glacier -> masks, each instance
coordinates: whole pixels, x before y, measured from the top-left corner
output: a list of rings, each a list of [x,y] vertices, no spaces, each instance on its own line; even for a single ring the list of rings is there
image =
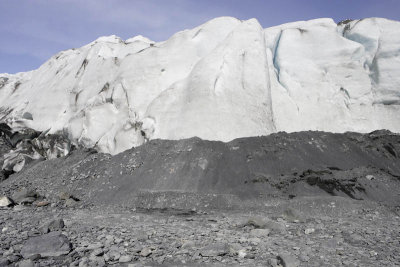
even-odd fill
[[[394,132],[400,132],[400,22],[379,18],[343,21],[337,24],[331,19],[326,18],[290,23],[264,29],[255,18],[243,21],[230,17],[219,17],[196,28],[179,32],[164,42],[154,42],[140,35],[124,41],[116,36],[102,37],[80,48],[63,51],[52,57],[39,68],[29,72],[13,74],[0,74],[0,122],[8,123],[13,129],[30,128],[50,134],[61,133],[69,138],[74,144],[97,149],[102,152],[116,154],[152,139],[180,139],[196,136],[204,139],[226,141],[241,137],[268,135],[280,131],[292,132],[310,130],[334,132],[367,132],[379,129],[387,129]]]

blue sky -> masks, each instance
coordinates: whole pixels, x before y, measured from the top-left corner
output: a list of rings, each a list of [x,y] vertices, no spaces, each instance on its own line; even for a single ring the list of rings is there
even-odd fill
[[[257,18],[264,28],[288,22],[325,17],[333,18],[336,22],[349,18],[356,19],[368,17],[383,17],[400,21],[400,0],[0,0],[0,73],[12,73],[31,70],[37,68],[51,56],[62,50],[85,45],[101,36],[114,34],[124,39],[140,34],[156,41],[165,40],[175,32],[200,25],[210,19],[220,16],[232,16],[241,19]]]

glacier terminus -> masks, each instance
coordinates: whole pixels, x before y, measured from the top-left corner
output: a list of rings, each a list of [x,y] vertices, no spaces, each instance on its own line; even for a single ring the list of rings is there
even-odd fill
[[[98,151],[116,154],[152,139],[182,139],[196,136],[208,140],[229,141],[239,137],[260,136],[282,131],[292,132],[308,130],[335,132],[368,132],[378,129],[387,129],[394,132],[400,132],[400,22],[379,18],[372,18],[336,23],[331,19],[320,19],[290,23],[264,29],[255,18],[243,21],[230,17],[219,17],[193,29],[179,32],[164,42],[154,42],[142,36],[137,36],[125,41],[115,36],[102,37],[80,48],[63,51],[52,57],[39,68],[29,72],[13,74],[0,74],[0,120],[15,129],[29,128],[50,133],[63,133],[76,144],[97,149]]]

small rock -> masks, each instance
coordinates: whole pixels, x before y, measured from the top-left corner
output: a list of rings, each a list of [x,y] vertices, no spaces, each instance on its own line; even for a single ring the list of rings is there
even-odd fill
[[[313,228],[308,228],[306,229],[305,230],[305,234],[308,235],[315,232],[315,229]]]
[[[253,238],[249,238],[248,241],[249,243],[253,245],[258,246],[259,243],[260,245],[261,239],[257,237],[251,237]]]
[[[148,239],[148,234],[147,236],[146,232],[142,231],[138,231],[140,232],[137,232],[135,236],[138,241],[144,241]]]
[[[34,267],[34,264],[32,260],[28,259],[27,260],[23,260],[17,263],[16,266],[17,267]]]
[[[195,245],[196,244],[192,241],[185,241],[182,245],[181,247],[182,249],[194,247]]]
[[[238,251],[238,257],[242,259],[245,258],[245,257],[247,254],[245,249],[242,249]]]
[[[70,198],[71,198],[72,195],[66,192],[60,192],[62,193],[58,193],[60,194],[58,195],[61,200],[66,200]]]
[[[112,250],[108,252],[108,256],[109,256],[111,260],[115,260],[115,261],[119,260],[119,259],[121,256],[120,252],[115,250]]]
[[[13,263],[14,263],[20,260],[21,258],[21,256],[16,254],[12,254],[14,255],[11,255],[7,257],[10,262]]]
[[[121,256],[119,259],[119,262],[122,263],[127,263],[132,261],[132,257],[128,255],[123,255],[125,256]]]
[[[9,256],[13,254],[15,252],[13,248],[12,247],[10,248],[6,251],[3,252],[3,256]]]
[[[372,180],[376,178],[372,175],[366,175],[366,179],[371,180]]]
[[[39,228],[41,231],[41,232],[46,234],[47,233],[53,231],[61,230],[63,229],[65,225],[63,219],[56,219],[51,221],[47,223],[46,223]]]
[[[254,217],[250,219],[243,225],[246,226],[252,226],[257,229],[267,229],[271,230],[272,233],[285,233],[286,231],[286,226],[282,223],[273,221],[269,219],[265,219],[260,217]]]
[[[250,236],[255,237],[265,237],[269,235],[271,230],[269,229],[252,229],[250,232]]]
[[[65,205],[68,207],[72,207],[76,205],[77,203],[77,201],[71,198],[70,198],[65,201]]]
[[[91,260],[91,264],[89,265],[94,266],[92,265],[100,267],[102,266],[106,266],[106,265],[105,261],[103,257],[97,257],[93,256],[89,259]]]
[[[269,259],[268,262],[268,266],[271,267],[278,267],[278,260],[276,259]]]
[[[18,191],[15,192],[11,197],[16,203],[29,202],[32,200],[33,200],[31,203],[37,199],[38,195],[34,190],[28,189],[24,187]]]
[[[234,256],[239,255],[240,250],[241,251],[244,252],[247,250],[240,245],[235,243],[234,243],[230,245],[229,246],[229,254],[230,256]]]
[[[41,255],[39,254],[35,254],[31,255],[27,258],[33,261],[37,260],[41,258]]]
[[[310,259],[311,258],[306,255],[301,254],[299,257],[300,261],[304,262],[308,262]]]
[[[278,264],[282,265],[284,267],[296,267],[300,265],[300,262],[293,256],[289,254],[285,253],[281,253],[277,258],[278,262]]]
[[[42,235],[40,236],[32,237],[26,241],[22,248],[21,253],[24,258],[28,258],[33,255],[39,254],[43,257],[56,257],[68,254],[71,250],[71,244],[66,236],[58,232],[50,232],[52,233]]]
[[[140,253],[140,256],[144,257],[148,257],[151,253],[152,255],[152,249],[147,247],[143,249],[142,249]]]
[[[21,204],[25,204],[23,205],[30,204],[31,204],[36,201],[36,197],[26,197],[28,198],[24,198],[18,202]]]
[[[229,251],[229,247],[228,244],[224,243],[217,243],[213,244],[203,247],[200,252],[200,255],[204,257],[213,257],[226,255]]]
[[[112,235],[108,235],[107,234],[106,239],[104,242],[105,247],[108,247],[112,245],[113,243],[114,245],[114,241],[115,239]]]
[[[87,257],[83,257],[80,261],[79,263],[79,267],[84,267],[89,266],[88,263],[89,263],[89,259]]]
[[[104,255],[104,253],[103,249],[99,248],[98,248],[94,250],[93,251],[91,254],[91,255],[96,256],[100,256]]]
[[[37,202],[36,205],[37,207],[41,207],[46,206],[50,204],[50,202],[46,201],[39,201],[41,202]]]
[[[265,228],[266,224],[266,220],[262,219],[264,218],[258,217],[252,217],[254,218],[250,218],[243,226],[253,226],[255,228]]]
[[[0,199],[0,207],[7,207],[13,205],[13,203],[12,199],[11,199],[6,196],[1,196]]]
[[[88,244],[87,246],[87,250],[94,250],[99,249],[104,247],[105,246],[101,243],[94,243],[92,244]]]
[[[286,233],[286,228],[285,224],[272,221],[268,221],[266,225],[265,224],[265,229],[270,229],[272,233],[276,233],[280,234],[282,233]]]
[[[13,210],[16,211],[22,211],[28,209],[26,208],[29,208],[24,205],[19,204],[19,205],[14,206]]]
[[[6,258],[2,258],[4,259],[0,259],[0,267],[5,267],[10,265],[10,261]]]
[[[296,210],[292,209],[293,208],[289,208],[285,210],[283,216],[284,214],[285,219],[290,222],[304,222],[305,220],[304,216]]]

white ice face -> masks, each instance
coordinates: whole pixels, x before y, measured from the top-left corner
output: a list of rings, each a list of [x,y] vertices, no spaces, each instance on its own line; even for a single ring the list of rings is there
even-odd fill
[[[50,133],[65,131],[73,141],[108,153],[115,154],[154,138],[178,139],[196,136],[206,139],[227,141],[239,137],[263,135],[278,131],[322,130],[336,132],[353,131],[366,132],[383,128],[400,133],[400,22],[374,18],[337,25],[330,18],[291,23],[265,29],[254,19],[243,21],[228,17],[222,17],[210,21],[196,28],[179,32],[166,41],[157,43],[139,35],[124,41],[115,36],[103,37],[81,48],[64,51],[54,56],[37,70],[13,75],[0,74],[0,119],[16,127],[30,127],[40,131],[50,129]]]

